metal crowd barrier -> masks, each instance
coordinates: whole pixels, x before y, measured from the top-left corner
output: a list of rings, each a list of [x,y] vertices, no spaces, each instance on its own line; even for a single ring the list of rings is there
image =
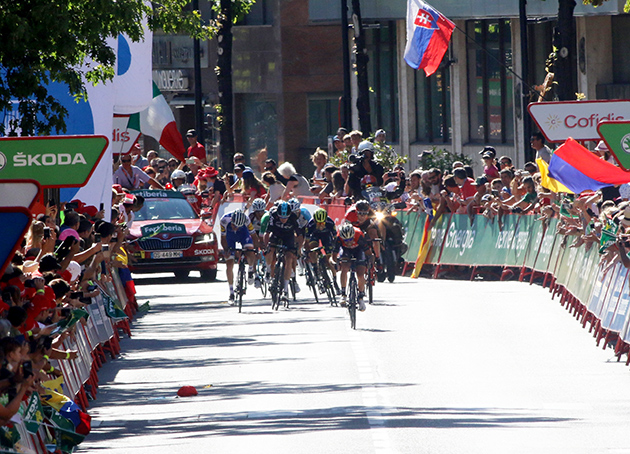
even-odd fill
[[[98,387],[98,371],[109,355],[114,360],[120,352],[120,336],[126,334],[131,336],[129,322],[137,311],[137,301],[129,301],[119,278],[118,273],[113,270],[108,270],[107,276],[102,284],[108,293],[115,296],[120,302],[123,310],[128,315],[128,319],[111,319],[107,313],[102,295],[92,298],[92,303],[85,308],[89,315],[88,319],[80,321],[75,325],[74,333],[65,340],[61,348],[65,350],[75,350],[79,353],[75,360],[51,360],[52,365],[57,369],[62,371],[64,382],[64,394],[75,402],[83,411],[87,411],[89,407],[89,401],[96,398]],[[0,447],[0,454],[5,453],[29,452],[39,454],[46,454],[50,452],[46,446],[46,442],[50,437],[45,424],[40,425],[38,431],[34,434],[29,433],[23,423],[12,423],[13,427],[19,432],[20,438],[15,450]]]

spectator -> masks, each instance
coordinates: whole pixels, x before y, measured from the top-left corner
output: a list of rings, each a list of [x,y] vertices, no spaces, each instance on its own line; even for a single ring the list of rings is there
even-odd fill
[[[311,157],[311,161],[316,168],[313,175],[313,182],[320,181],[324,180],[323,170],[324,166],[328,163],[328,155],[325,151],[318,147],[315,152]]]
[[[140,189],[148,182],[149,182],[156,187],[163,189],[163,186],[155,179],[146,174],[143,170],[138,167],[132,165],[132,159],[130,155],[124,155],[120,160],[122,164],[116,171],[113,176],[113,182],[120,185],[124,188],[131,190],[136,189]]]
[[[354,154],[358,152],[359,145],[363,140],[363,136],[362,132],[357,130],[353,130],[350,134],[349,133],[352,144],[352,153]]]
[[[156,178],[157,174],[156,170],[152,167],[148,166],[143,169],[146,174],[150,177],[154,179]],[[152,188],[152,186],[150,182],[148,182],[143,185],[142,189],[148,189]]]
[[[458,168],[454,170],[453,175],[455,181],[460,188],[460,192],[459,196],[462,205],[466,206],[473,202],[474,198],[477,193],[477,191],[474,185],[474,180],[468,176],[465,169]]]
[[[149,165],[149,160],[142,156],[142,150],[139,144],[136,143],[131,149],[130,153],[132,157],[132,164],[140,168],[143,168]]]
[[[524,165],[523,169],[528,172],[532,176],[538,172],[538,166],[533,162],[528,162]]]
[[[510,157],[506,156],[501,156],[498,161],[500,170],[502,170],[506,168],[511,168],[512,166],[512,160]]]
[[[242,164],[245,166],[245,156],[241,153],[235,153],[233,157],[233,165]]]
[[[205,165],[207,163],[206,150],[202,144],[198,143],[197,138],[197,133],[195,129],[191,129],[187,131],[186,136],[190,146],[187,151],[187,158],[196,157]]]
[[[252,201],[257,198],[264,198],[267,193],[262,181],[259,180],[255,175],[252,170],[245,170],[242,175],[243,183],[243,188],[242,193],[246,200]]]
[[[268,186],[268,196],[266,199],[269,207],[277,200],[281,199],[283,194],[285,190],[285,186],[280,182],[276,178],[274,173],[268,171],[262,174],[262,178],[263,182]]]
[[[159,157],[157,152],[155,150],[151,150],[147,152],[147,154],[146,158],[149,163],[150,166],[153,160],[158,158]]]
[[[377,186],[381,186],[383,183],[384,168],[373,160],[374,152],[374,147],[372,143],[368,141],[362,141],[358,148],[358,160],[350,169],[347,181],[347,188],[346,192],[351,196],[356,197],[361,197],[361,179],[367,175],[371,175],[375,177]]]
[[[353,143],[351,135],[348,133],[343,136],[343,140],[346,152],[351,153],[353,149]]]
[[[265,172],[271,172],[275,177],[277,181],[286,186],[286,185],[288,181],[278,170],[278,166],[275,160],[270,158],[265,161],[265,166],[264,168]]]
[[[536,152],[536,159],[541,159],[549,164],[551,159],[552,151],[545,143],[545,139],[543,135],[539,132],[532,134],[530,141],[531,148]]]
[[[287,200],[293,197],[309,196],[313,195],[311,191],[309,182],[305,177],[298,173],[292,164],[288,162],[284,162],[278,169],[279,173],[287,180],[287,182],[283,196],[282,195],[283,200]]]
[[[484,151],[482,155],[482,160],[484,164],[484,173],[490,181],[491,180],[499,177],[499,170],[495,164],[495,153],[490,151]],[[485,147],[484,150],[489,148],[491,147]]]

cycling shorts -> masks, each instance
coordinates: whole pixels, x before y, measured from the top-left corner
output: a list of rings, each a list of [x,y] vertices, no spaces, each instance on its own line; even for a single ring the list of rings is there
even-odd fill
[[[286,246],[288,251],[291,252],[297,253],[297,249],[295,243],[295,236],[293,231],[289,231],[279,235],[272,233],[269,238],[269,247],[275,247],[281,245]]]
[[[366,256],[365,252],[362,247],[350,248],[346,248],[342,247],[338,257],[341,262],[348,262],[352,258],[356,258],[356,266],[361,266],[366,265]]]
[[[319,241],[327,255],[335,252],[336,241],[334,237],[330,232],[315,232],[310,235],[308,239],[310,242],[315,243],[315,246],[311,245],[311,249],[319,246]]]
[[[232,251],[236,248],[236,243],[240,243],[243,249],[253,249],[253,240],[247,228],[241,227],[235,231],[231,228],[226,230],[226,239],[229,250]],[[232,256],[227,258],[232,258],[233,254],[229,254]]]

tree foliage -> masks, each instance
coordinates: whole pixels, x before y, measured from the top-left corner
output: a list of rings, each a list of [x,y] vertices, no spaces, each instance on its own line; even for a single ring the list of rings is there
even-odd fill
[[[144,35],[143,18],[147,16],[149,29],[161,29],[168,33],[181,33],[208,40],[215,31],[202,23],[199,11],[192,11],[189,6],[190,0],[163,0],[152,5],[140,0],[0,0],[0,107],[6,115],[12,113],[16,102],[18,115],[11,121],[0,125],[0,134],[14,134],[20,129],[22,135],[50,134],[54,131],[65,131],[66,109],[46,90],[46,85],[52,82],[60,82],[68,85],[70,94],[77,98],[86,97],[85,81],[94,84],[113,79],[116,51],[106,44],[106,40],[124,33],[133,41],[139,41]],[[89,67],[83,65],[87,60],[92,62]]]

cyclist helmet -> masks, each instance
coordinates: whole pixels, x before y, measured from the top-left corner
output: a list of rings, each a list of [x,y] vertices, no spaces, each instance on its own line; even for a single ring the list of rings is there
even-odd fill
[[[349,240],[353,238],[355,234],[355,229],[352,224],[348,223],[343,223],[345,224],[340,225],[338,229],[338,231],[339,235],[342,240]]]
[[[368,174],[369,175],[365,175],[361,180],[361,186],[365,187],[366,186],[371,186],[375,184],[376,184],[377,180],[375,176]]]
[[[370,207],[369,203],[367,201],[363,200],[359,201],[358,201],[355,206],[357,212],[368,212]]]
[[[277,207],[277,212],[280,218],[288,218],[291,214],[291,210],[289,205],[287,202],[283,202]]]
[[[296,197],[292,198],[287,202],[289,205],[291,209],[291,211],[296,213],[300,211],[301,205],[300,201],[296,198],[294,198]]]
[[[239,228],[245,225],[248,219],[246,214],[241,210],[237,210],[232,213],[231,218],[231,223],[235,226],[233,227]]]
[[[322,223],[326,222],[327,218],[327,212],[323,208],[319,208],[314,212],[313,217],[317,223]]]
[[[256,198],[252,203],[252,204],[251,208],[253,212],[256,212],[265,211],[266,205],[265,201],[260,198]]]
[[[171,173],[171,180],[180,179],[186,179],[186,175],[184,171],[179,169],[176,170]]]

